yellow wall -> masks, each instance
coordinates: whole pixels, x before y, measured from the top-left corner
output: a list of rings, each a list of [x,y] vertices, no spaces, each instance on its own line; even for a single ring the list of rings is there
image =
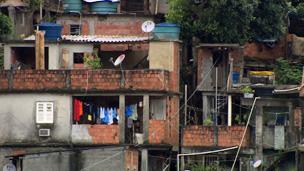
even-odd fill
[[[149,45],[149,63],[150,69],[164,69],[169,71],[173,71],[174,61],[173,62],[174,56],[174,43],[176,42],[160,42],[156,41],[158,42],[150,42]]]

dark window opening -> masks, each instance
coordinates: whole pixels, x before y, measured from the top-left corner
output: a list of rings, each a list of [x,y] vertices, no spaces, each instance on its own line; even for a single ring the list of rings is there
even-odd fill
[[[35,69],[36,67],[35,47],[12,47],[11,50],[11,57],[12,69],[16,70],[25,69]],[[50,67],[48,67],[49,61],[49,51],[48,47],[45,47],[44,65],[46,70]]]
[[[83,64],[84,62],[84,58],[83,60],[84,54],[85,53],[73,53],[73,58],[74,64]]]
[[[70,27],[70,35],[80,35],[80,25],[78,24],[71,24]]]

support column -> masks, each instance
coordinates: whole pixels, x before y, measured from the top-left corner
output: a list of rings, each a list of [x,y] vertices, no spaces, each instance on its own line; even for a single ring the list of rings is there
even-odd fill
[[[125,113],[124,115],[125,111],[125,95],[120,95],[119,98],[119,112],[120,110],[119,117],[119,128],[120,132],[119,137],[119,142],[122,144],[126,143],[125,142]]]
[[[296,132],[300,132],[296,130],[295,127],[294,122],[295,124],[294,119],[295,119],[294,116],[294,108],[295,108],[293,104],[293,102],[289,102],[288,104],[289,110],[289,122],[291,126],[288,127],[287,130],[289,137],[286,137],[286,138],[288,141],[287,147],[292,147],[296,145],[298,141],[298,137],[299,137],[296,133]]]
[[[209,113],[210,115],[210,106],[211,108],[210,103],[208,97],[209,96],[203,95],[202,99],[203,101],[203,119],[204,121],[207,117]]]
[[[263,107],[259,105],[257,106],[256,107],[256,131],[255,140],[256,138],[255,147],[256,147],[255,152],[255,160],[262,160],[264,163],[263,158]],[[262,169],[257,169],[260,170]]]
[[[143,98],[143,133],[144,143],[147,143],[149,139],[149,95],[144,95]]]
[[[228,95],[228,126],[232,126],[232,96],[230,95]]]
[[[148,163],[148,150],[146,149],[142,149],[141,154],[141,171],[148,171],[149,170]]]

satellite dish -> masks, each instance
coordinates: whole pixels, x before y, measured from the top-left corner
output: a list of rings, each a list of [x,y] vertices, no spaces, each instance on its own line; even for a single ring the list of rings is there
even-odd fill
[[[154,21],[148,20],[144,22],[141,27],[143,32],[149,33],[149,32],[153,31],[155,27],[155,23],[153,22]]]
[[[116,60],[115,59],[114,66],[117,66],[121,64],[125,57],[125,54],[120,55]]]
[[[253,167],[256,168],[257,168],[261,165],[262,161],[260,160],[258,160],[254,162]]]

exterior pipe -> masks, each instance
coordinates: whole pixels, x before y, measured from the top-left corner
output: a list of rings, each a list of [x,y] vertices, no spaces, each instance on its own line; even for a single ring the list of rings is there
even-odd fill
[[[242,138],[240,143],[238,147],[237,153],[234,160],[231,170],[232,171],[234,170],[234,167],[236,163],[237,158],[239,154],[243,141],[246,134],[247,128],[248,128],[252,113],[253,113],[253,108],[254,110],[255,104],[257,99],[260,99],[260,97],[255,97],[253,104],[251,108],[251,109],[247,122]]]

